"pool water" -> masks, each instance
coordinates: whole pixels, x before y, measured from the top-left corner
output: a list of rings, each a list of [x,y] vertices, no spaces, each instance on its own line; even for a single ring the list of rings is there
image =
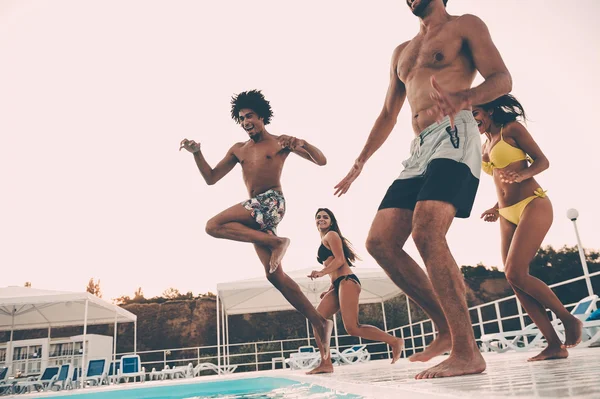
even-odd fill
[[[297,399],[301,398],[322,399],[336,399],[340,398],[355,399],[361,399],[361,396],[342,393],[320,386],[303,383],[283,378],[277,378],[259,377],[261,378],[242,379],[188,384],[145,387],[141,385],[125,385],[123,389],[89,393],[78,393],[61,396],[52,396],[53,399],[191,399],[210,399],[214,398],[225,399],[243,399],[247,398],[258,399]]]

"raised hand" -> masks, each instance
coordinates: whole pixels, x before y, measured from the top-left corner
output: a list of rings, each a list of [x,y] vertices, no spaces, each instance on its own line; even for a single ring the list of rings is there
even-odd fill
[[[180,143],[179,152],[183,149],[185,149],[190,152],[193,153],[200,151],[200,147],[201,147],[200,143],[197,143],[193,140],[183,139]]]
[[[500,216],[498,208],[493,207],[485,211],[481,214],[481,217],[484,221],[489,222],[496,222]]]
[[[359,176],[363,169],[364,163],[358,160],[357,159],[349,172],[334,188],[336,191],[333,193],[339,197],[347,192],[354,181]]]

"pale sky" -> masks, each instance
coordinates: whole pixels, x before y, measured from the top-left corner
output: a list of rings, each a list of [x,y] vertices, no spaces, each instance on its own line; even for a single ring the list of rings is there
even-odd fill
[[[234,93],[261,88],[276,112],[268,132],[302,137],[323,150],[329,161],[321,168],[291,154],[281,180],[289,207],[278,232],[293,241],[282,265],[287,270],[319,266],[315,260],[319,239],[313,219],[316,208],[326,206],[335,211],[342,229],[364,260],[358,267],[379,267],[364,249],[367,232],[385,191],[400,172],[412,138],[409,107],[406,102],[392,135],[366,166],[348,194],[340,199],[333,196],[333,186],[346,174],[361,149],[384,101],[392,49],[417,34],[418,22],[403,0],[353,1],[332,0],[280,1],[180,1],[0,0],[0,172],[2,187],[0,199],[0,286],[19,285],[30,280],[35,288],[82,291],[91,277],[100,279],[105,298],[130,295],[140,286],[148,298],[173,287],[196,294],[216,290],[216,283],[260,276],[264,272],[250,244],[214,239],[203,232],[206,221],[218,212],[247,198],[239,166],[215,186],[206,186],[189,153],[176,151],[182,137],[200,141],[207,160],[213,167],[234,142],[246,140],[246,133],[229,118],[229,99]],[[597,20],[600,4],[597,0],[449,0],[448,11],[452,14],[473,13],[485,21],[514,79],[513,93],[520,99],[530,117],[528,128],[551,162],[550,168],[537,178],[554,203],[555,221],[544,243],[558,247],[576,244],[572,223],[565,216],[567,208],[578,208],[580,233],[585,247],[600,249],[598,201],[600,130],[596,125],[600,87],[600,33]],[[501,266],[498,225],[481,222],[479,214],[497,202],[491,178],[484,174],[470,220],[457,219],[449,233],[449,244],[459,265]],[[411,240],[406,249],[421,262]]]

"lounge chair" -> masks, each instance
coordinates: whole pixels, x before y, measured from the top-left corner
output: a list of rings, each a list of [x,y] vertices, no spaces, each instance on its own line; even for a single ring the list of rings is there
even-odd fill
[[[119,376],[120,366],[121,364],[119,360],[118,360],[114,362],[111,362],[109,366],[108,377],[108,382],[111,383],[117,383],[117,381]]]
[[[194,373],[194,368],[192,363],[187,364],[189,365],[183,366],[178,366],[171,368],[167,365],[164,369],[157,371],[154,367],[149,374],[149,379],[152,380],[156,379],[159,380],[169,379],[184,378],[189,378],[193,377]]]
[[[196,377],[200,375],[201,371],[207,370],[213,371],[218,374],[231,374],[237,369],[238,365],[226,365],[218,366],[212,363],[207,362],[203,363],[200,363],[193,368],[192,376]]]
[[[48,385],[46,389],[49,390],[55,390],[72,389],[73,372],[73,368],[70,363],[61,365],[58,373],[53,377],[51,381]]]
[[[285,360],[285,363],[289,365],[291,369],[304,369],[313,368],[317,366],[320,362],[321,358],[320,352],[315,350],[314,346],[302,346],[298,348],[298,352],[291,353],[289,358]]]
[[[521,330],[515,330],[506,332],[482,335],[481,338],[483,348],[500,353],[510,350],[521,351],[525,351],[537,346],[541,346],[545,345],[545,339],[535,324],[531,323]],[[598,299],[598,295],[593,295],[582,299],[575,305],[571,312],[575,316],[583,320],[594,310]],[[564,328],[559,320],[554,320],[552,323],[560,337],[564,340]]]
[[[8,367],[0,367],[0,395],[4,395],[7,394],[12,393],[12,389],[13,385],[12,382],[8,382]]]
[[[600,341],[600,320],[587,320],[592,313],[597,310],[598,296],[596,295],[591,295],[581,300],[576,304],[571,313],[582,321],[583,324],[582,329],[582,342],[576,347],[583,348],[588,347],[595,344]],[[564,339],[564,327],[559,319],[556,324],[556,329],[560,336]]]
[[[88,365],[85,376],[81,378],[79,382],[85,384],[95,385],[95,386],[104,384],[108,385],[109,381],[107,368],[108,360],[101,358],[103,359],[93,359],[89,360]]]
[[[133,378],[134,383],[139,376],[140,382],[145,381],[146,371],[145,373],[145,368],[141,366],[141,361],[139,355],[126,355],[121,357],[120,362],[120,368],[116,380],[118,384],[123,380],[129,383],[129,379]]]
[[[335,349],[331,349],[332,361],[338,364],[353,364],[361,362],[366,362],[370,360],[370,354],[366,348],[366,345],[355,345],[340,352]]]
[[[45,368],[43,372],[38,377],[34,379],[30,379],[26,381],[20,381],[14,384],[13,391],[17,393],[31,392],[34,388],[36,391],[43,390],[52,382],[54,377],[58,374],[59,370],[59,366],[51,366]]]

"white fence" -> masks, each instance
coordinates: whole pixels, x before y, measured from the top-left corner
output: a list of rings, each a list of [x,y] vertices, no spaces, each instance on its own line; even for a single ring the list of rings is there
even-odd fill
[[[289,358],[289,354],[297,351],[298,347],[314,342],[314,338],[300,338],[294,339],[240,343],[227,345],[221,355],[221,364],[238,365],[237,371],[255,371],[272,368],[274,358]],[[531,322],[518,301],[515,295],[503,298],[469,308],[473,329],[478,343],[480,335],[515,329],[521,329]],[[207,346],[147,351],[138,352],[147,371],[153,368],[159,370],[168,365],[172,367],[190,363],[211,362],[217,364],[217,345]],[[390,333],[401,337],[406,341],[403,356],[407,356],[426,347],[435,338],[435,329],[432,321],[428,319],[413,322],[410,310],[410,302],[407,300],[409,324],[387,330]],[[390,353],[386,344],[379,342],[365,342],[373,359],[390,357]],[[361,339],[347,335],[339,335],[337,344],[332,347],[342,350],[358,343],[363,343]],[[551,289],[562,287],[600,276],[600,271],[551,285]],[[574,307],[575,303],[564,304],[567,308]],[[581,299],[588,295],[587,291],[582,291]]]

